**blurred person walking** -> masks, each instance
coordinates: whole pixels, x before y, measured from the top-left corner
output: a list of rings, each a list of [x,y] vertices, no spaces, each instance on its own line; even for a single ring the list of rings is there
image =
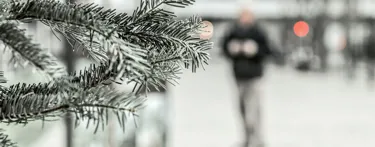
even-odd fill
[[[222,47],[225,56],[233,62],[233,70],[239,92],[239,102],[241,118],[245,132],[245,138],[244,147],[263,147],[264,145],[261,126],[261,100],[259,90],[259,83],[263,73],[263,62],[265,57],[271,53],[269,47],[265,33],[260,29],[259,25],[255,23],[253,13],[248,9],[243,9],[240,14],[239,20],[235,23],[229,31],[224,37]]]

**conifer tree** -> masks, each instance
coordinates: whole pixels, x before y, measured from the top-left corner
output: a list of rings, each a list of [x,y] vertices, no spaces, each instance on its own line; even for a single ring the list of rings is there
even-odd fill
[[[142,107],[147,95],[141,89],[157,88],[165,86],[161,80],[175,85],[183,68],[191,68],[193,73],[199,68],[207,64],[209,57],[207,50],[212,49],[212,43],[207,40],[200,39],[199,34],[204,26],[201,19],[195,16],[182,20],[178,20],[173,12],[161,9],[161,5],[182,8],[193,4],[195,0],[140,0],[140,6],[136,8],[132,14],[118,13],[113,9],[109,9],[93,4],[68,4],[53,0],[0,0],[0,42],[6,46],[5,50],[11,54],[10,65],[32,66],[49,78],[48,82],[30,84],[20,83],[9,86],[0,86],[0,122],[12,124],[26,124],[31,121],[44,121],[70,113],[74,114],[76,125],[84,120],[88,120],[89,125],[95,124],[95,132],[100,128],[104,128],[108,120],[108,116],[111,112],[116,115],[121,126],[125,130],[125,122],[128,115],[136,115],[137,111]],[[46,49],[42,48],[29,37],[25,35],[25,30],[19,28],[19,24],[31,20],[36,20],[51,28],[54,34],[62,34],[67,41],[76,49],[82,49],[88,57],[96,62],[85,69],[74,73],[67,73],[64,66]],[[135,83],[133,91],[128,93],[115,91],[109,85],[113,83]],[[0,145],[6,147],[16,146],[1,129],[0,132]],[[0,68],[0,82],[5,84],[4,72]]]

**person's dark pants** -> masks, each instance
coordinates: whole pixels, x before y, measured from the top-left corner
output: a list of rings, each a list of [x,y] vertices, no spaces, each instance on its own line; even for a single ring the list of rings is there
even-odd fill
[[[261,110],[260,85],[260,79],[243,80],[237,79],[236,82],[238,87],[239,93],[239,98],[240,112],[243,125],[245,132],[245,146],[243,147],[263,147],[263,133],[261,127]]]

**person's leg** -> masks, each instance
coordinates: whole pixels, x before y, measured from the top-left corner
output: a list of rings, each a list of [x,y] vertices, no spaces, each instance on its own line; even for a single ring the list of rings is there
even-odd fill
[[[253,79],[255,80],[249,81],[249,85],[248,90],[249,92],[247,96],[248,102],[248,115],[249,123],[247,124],[249,129],[250,135],[249,133],[250,139],[250,146],[248,147],[263,147],[264,142],[263,137],[261,110],[261,94],[260,82],[262,82],[258,79]]]
[[[247,102],[246,98],[247,98],[246,94],[248,87],[249,86],[248,81],[244,81],[244,80],[237,79],[236,82],[238,90],[239,97],[239,101],[238,101],[240,113],[241,121],[244,132],[244,147],[248,147],[249,143],[249,142],[251,131],[248,127],[247,115],[246,111],[247,112],[246,108]]]

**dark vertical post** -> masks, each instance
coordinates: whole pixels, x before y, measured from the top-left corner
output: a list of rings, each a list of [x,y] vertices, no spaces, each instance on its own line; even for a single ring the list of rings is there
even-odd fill
[[[75,67],[76,57],[73,51],[73,47],[65,40],[64,39],[63,46],[64,52],[63,59],[65,62],[67,68],[67,72],[70,74],[71,73],[75,70]],[[71,113],[67,113],[65,117],[66,134],[66,147],[73,147],[73,118]],[[66,3],[75,3],[76,0],[66,0]]]
[[[67,69],[68,73],[72,73],[74,71],[75,65],[75,60],[76,60],[74,55],[72,47],[66,42],[68,41],[64,41],[64,59]],[[65,117],[66,135],[66,146],[69,147],[73,147],[73,124],[72,115],[71,113],[67,113]]]

